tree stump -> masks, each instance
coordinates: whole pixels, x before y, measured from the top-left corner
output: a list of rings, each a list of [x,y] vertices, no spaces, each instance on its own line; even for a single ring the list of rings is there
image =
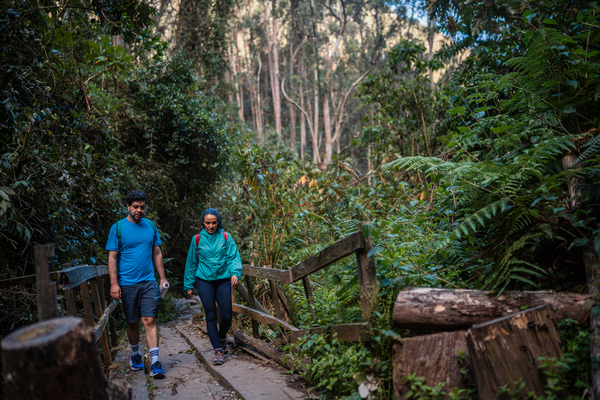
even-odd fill
[[[123,400],[132,398],[130,391],[124,388],[110,385],[105,376],[100,361],[100,356],[97,344],[94,340],[94,330],[78,317],[66,317],[44,321],[19,329],[3,339],[1,344],[2,352],[4,387],[6,400],[43,400],[47,399],[76,400],[86,399],[93,400]]]
[[[478,399],[503,399],[500,392],[501,388],[505,386],[510,389],[516,389],[515,385],[520,379],[525,387],[516,394],[516,398],[528,399],[527,392],[534,392],[537,396],[542,395],[546,383],[546,379],[541,367],[540,357],[553,357],[560,358],[562,354],[559,335],[553,321],[551,306],[544,305],[474,326],[467,332],[467,342],[478,391]]]
[[[410,383],[401,378],[414,374],[418,377],[424,377],[428,386],[435,386],[441,382],[445,383],[443,391],[447,394],[454,388],[465,389],[470,378],[470,374],[460,373],[463,367],[469,370],[470,363],[467,351],[467,345],[465,337],[467,331],[454,331],[403,339],[402,343],[396,342],[393,346],[393,361],[394,365],[393,376],[393,386],[396,398],[402,399],[410,389]],[[461,365],[461,351],[466,357]]]

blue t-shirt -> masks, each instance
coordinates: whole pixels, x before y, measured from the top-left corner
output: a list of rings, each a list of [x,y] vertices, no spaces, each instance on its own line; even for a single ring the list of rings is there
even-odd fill
[[[158,230],[154,233],[153,227],[144,219],[138,223],[132,223],[126,218],[122,219],[121,251],[118,257],[117,269],[118,285],[132,285],[141,282],[155,280],[152,255],[153,247],[161,244],[160,236]],[[117,235],[117,224],[115,223],[111,228],[106,247],[107,251],[119,251]]]

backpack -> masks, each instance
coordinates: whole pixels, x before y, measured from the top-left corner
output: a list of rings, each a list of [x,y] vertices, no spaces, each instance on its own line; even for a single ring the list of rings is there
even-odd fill
[[[121,239],[123,227],[122,220],[118,220],[120,221],[117,221],[117,231],[116,235],[118,242],[118,253],[121,253],[122,247]],[[155,241],[156,237],[157,227],[155,223],[149,219],[143,218],[153,229],[154,233],[153,240],[153,248]]]
[[[199,250],[200,234],[196,234],[195,237],[195,242],[197,249],[197,259],[199,256]],[[223,232],[223,236],[225,240],[225,242],[227,242],[228,236],[226,232],[224,230]]]

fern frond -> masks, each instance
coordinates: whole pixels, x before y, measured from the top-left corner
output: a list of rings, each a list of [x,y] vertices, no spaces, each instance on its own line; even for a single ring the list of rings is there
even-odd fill
[[[456,238],[460,238],[464,235],[468,235],[472,231],[476,231],[478,222],[481,226],[485,226],[485,219],[491,220],[499,211],[501,213],[505,211],[511,200],[505,197],[486,206],[465,219],[453,232]]]
[[[588,159],[599,151],[600,151],[600,134],[594,138],[586,143],[583,147],[590,147],[574,161],[568,166],[571,167],[584,161]]]

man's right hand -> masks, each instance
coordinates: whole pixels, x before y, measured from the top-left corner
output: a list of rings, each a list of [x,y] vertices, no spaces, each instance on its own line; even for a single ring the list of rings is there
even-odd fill
[[[118,301],[120,299],[121,295],[121,290],[119,285],[117,284],[111,284],[111,287],[110,294],[113,299]]]

